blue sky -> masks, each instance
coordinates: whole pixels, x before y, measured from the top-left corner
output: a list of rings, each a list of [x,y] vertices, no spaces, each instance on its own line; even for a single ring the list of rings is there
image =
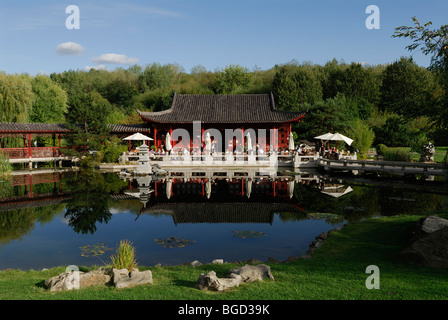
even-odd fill
[[[126,68],[133,64],[144,66],[153,63],[177,63],[189,72],[193,66],[201,65],[212,71],[233,64],[244,66],[251,70],[256,67],[264,70],[292,60],[322,64],[334,58],[348,62],[359,62],[373,65],[393,62],[401,57],[412,55],[405,48],[410,40],[391,38],[396,26],[413,24],[411,19],[414,15],[422,22],[433,21],[433,29],[448,23],[448,1],[444,0],[314,0],[228,0],[224,1],[210,0],[133,0],[123,1],[73,0],[69,2],[50,0],[0,0],[0,70],[10,73],[26,73],[30,74],[60,72],[67,70],[87,70],[91,68],[105,68],[112,70],[118,67]],[[380,11],[380,29],[367,30],[365,23],[370,14],[365,13],[368,5],[377,5]],[[80,29],[67,29],[66,20],[69,16],[65,10],[70,5],[76,5],[80,12]],[[414,52],[414,58],[418,65],[429,66],[429,58]]]

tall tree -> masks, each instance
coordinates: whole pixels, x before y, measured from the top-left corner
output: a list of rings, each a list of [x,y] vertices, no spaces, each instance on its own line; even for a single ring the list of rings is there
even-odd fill
[[[448,24],[444,25],[437,29],[430,29],[432,22],[428,22],[422,25],[416,17],[412,17],[412,21],[414,22],[414,26],[401,26],[396,28],[393,37],[398,38],[409,38],[413,42],[406,47],[409,51],[413,51],[419,49],[426,55],[430,55],[431,59],[430,69],[436,72],[444,89],[444,94],[440,96],[439,108],[432,118],[440,125],[441,131],[445,136],[445,143],[448,143],[448,134],[445,133],[448,131]]]
[[[434,80],[433,75],[430,71],[420,67],[414,62],[412,58],[403,58],[387,66],[383,74],[383,78],[381,90],[381,98],[380,107],[384,110],[393,112],[403,116],[407,119],[411,119],[419,116],[428,115],[431,111],[433,96],[436,89],[436,84]]]
[[[30,113],[31,113],[34,96],[31,84],[31,77],[24,75],[20,75],[14,74],[8,75],[4,73],[0,73],[0,122],[29,122]]]
[[[153,65],[148,66],[144,69],[142,77],[145,79],[146,85],[149,90],[160,89],[168,89],[174,83],[180,67],[176,65],[172,64],[162,65],[155,63],[151,64]]]
[[[64,115],[67,110],[67,103],[68,97],[66,93],[58,84],[54,82],[47,76],[41,75],[36,75],[32,81],[32,89],[34,93],[34,99],[30,119],[32,122],[43,123],[63,123],[65,119]]]
[[[279,67],[273,79],[273,92],[276,102],[280,109],[287,110],[297,110],[304,111],[306,104],[314,104],[322,100],[322,87],[317,75],[312,68],[290,64]]]
[[[81,93],[71,100],[66,116],[67,126],[74,131],[74,134],[68,136],[67,138],[69,145],[79,147],[85,147],[84,152],[88,150],[99,150],[107,137],[109,130],[106,121],[106,119],[111,109],[110,103],[99,94],[97,92]]]
[[[350,98],[355,97],[362,98],[374,104],[378,102],[379,98],[379,94],[380,80],[371,67],[365,67],[358,63],[352,63],[348,66],[344,65],[340,66],[335,66],[333,62],[325,66],[328,71],[328,76],[325,87],[325,98],[334,98],[339,92]]]
[[[230,65],[221,70],[219,70],[216,75],[214,85],[214,91],[219,94],[229,94],[234,92],[239,89],[239,90],[244,89],[248,87],[252,80],[252,75],[247,68],[237,65]]]

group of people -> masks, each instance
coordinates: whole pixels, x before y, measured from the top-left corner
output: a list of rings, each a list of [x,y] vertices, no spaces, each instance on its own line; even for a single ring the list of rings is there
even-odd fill
[[[321,144],[320,148],[319,149],[319,155],[324,158],[328,159],[337,160],[339,159],[339,150],[335,147],[331,147],[327,144],[328,145]]]

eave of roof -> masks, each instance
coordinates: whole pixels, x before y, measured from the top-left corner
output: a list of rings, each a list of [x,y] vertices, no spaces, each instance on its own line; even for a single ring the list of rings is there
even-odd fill
[[[21,133],[36,134],[62,133],[68,133],[72,131],[64,124],[48,123],[0,123],[0,134],[17,134]],[[110,133],[127,133],[146,132],[151,131],[147,124],[107,124],[110,129]]]
[[[137,110],[141,118],[148,122],[160,124],[174,123],[179,124],[190,124],[195,121],[199,121],[202,123],[223,123],[227,124],[244,123],[286,123],[298,121],[304,117],[305,113],[283,111],[275,109],[274,99],[272,94],[221,95],[175,95],[170,109],[158,112],[146,112]]]

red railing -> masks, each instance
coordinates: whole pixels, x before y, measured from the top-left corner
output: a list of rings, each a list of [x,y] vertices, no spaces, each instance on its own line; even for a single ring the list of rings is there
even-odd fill
[[[31,148],[0,148],[0,151],[10,159],[33,158],[38,158],[57,157],[63,155],[60,147],[33,147]]]

